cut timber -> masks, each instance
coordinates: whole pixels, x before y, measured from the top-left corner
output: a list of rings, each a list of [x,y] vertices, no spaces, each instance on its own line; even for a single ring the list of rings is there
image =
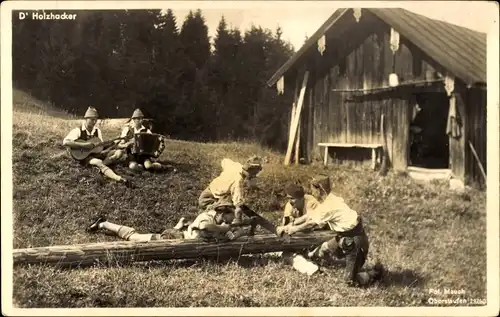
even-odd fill
[[[234,255],[265,253],[280,251],[296,252],[322,243],[334,237],[335,233],[331,231],[317,231],[310,233],[292,235],[287,242],[273,234],[259,235],[251,237],[242,237],[236,240],[227,242],[205,242],[198,240],[158,240],[145,242],[122,241],[87,244],[53,246],[24,249],[17,249],[13,251],[13,265],[30,264],[37,264],[59,266],[87,266],[99,263],[123,263],[159,260],[190,259],[205,257],[222,257]]]
[[[447,180],[451,178],[452,174],[451,169],[431,169],[412,166],[407,167],[407,172],[410,177],[416,180],[424,181],[428,182],[434,180]]]
[[[286,154],[285,159],[285,165],[289,165],[290,163],[293,147],[297,133],[297,130],[304,99],[306,89],[309,75],[309,71],[305,71],[304,77],[297,105],[297,108],[291,124],[291,132],[290,137],[288,141],[288,145]]]

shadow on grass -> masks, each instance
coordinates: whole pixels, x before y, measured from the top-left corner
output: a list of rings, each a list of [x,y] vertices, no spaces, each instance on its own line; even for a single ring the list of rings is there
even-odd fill
[[[282,258],[275,256],[265,256],[258,254],[254,255],[228,256],[217,257],[217,256],[206,257],[201,257],[194,259],[179,259],[167,260],[145,261],[131,261],[127,259],[122,260],[118,258],[111,259],[107,261],[97,262],[90,264],[80,264],[76,263],[72,264],[59,264],[56,266],[48,266],[60,271],[80,269],[83,270],[91,268],[96,268],[100,269],[109,268],[133,268],[133,267],[146,270],[153,269],[168,269],[190,268],[206,266],[236,265],[239,267],[247,269],[251,269],[264,266],[271,264],[278,264],[283,262]]]
[[[391,271],[387,270],[381,284],[382,285],[387,287],[392,286],[414,287],[417,288],[423,287],[426,281],[426,277],[412,270],[408,269],[402,269],[404,270]]]
[[[199,266],[214,265],[229,265],[233,264],[243,268],[250,269],[265,266],[271,264],[281,263],[282,259],[275,256],[265,256],[258,254],[253,255],[229,256],[223,256],[219,257],[215,256],[207,257],[207,256],[194,259],[186,259],[162,261],[146,262],[138,265],[148,268],[162,267],[183,268],[187,268]]]

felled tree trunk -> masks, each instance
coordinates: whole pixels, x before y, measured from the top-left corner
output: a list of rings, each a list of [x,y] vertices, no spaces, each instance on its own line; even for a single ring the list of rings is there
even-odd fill
[[[316,246],[334,237],[334,231],[317,231],[312,233],[291,235],[289,242],[271,234],[248,237],[241,237],[237,240],[225,242],[206,242],[198,240],[159,240],[147,242],[140,242],[124,241],[84,244],[43,247],[24,249],[14,249],[13,254],[13,265],[30,264],[45,264],[64,267],[87,266],[100,263],[107,264],[158,260],[189,259],[205,257],[225,257],[237,255],[264,253],[282,251],[297,251]]]

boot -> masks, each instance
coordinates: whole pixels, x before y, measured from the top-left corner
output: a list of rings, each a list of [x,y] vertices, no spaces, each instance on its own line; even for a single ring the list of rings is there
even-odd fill
[[[122,178],[121,182],[128,188],[135,188],[135,187],[130,179],[123,177]]]
[[[99,228],[99,224],[106,221],[105,217],[103,216],[99,216],[88,228],[87,226],[87,231],[90,232],[96,232]]]
[[[385,269],[383,265],[378,261],[377,262],[373,268],[374,272],[373,277],[374,281],[378,281],[382,280],[385,274]]]

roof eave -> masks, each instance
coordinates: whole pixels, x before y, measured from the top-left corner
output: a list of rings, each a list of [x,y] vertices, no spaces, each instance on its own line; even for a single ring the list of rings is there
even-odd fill
[[[350,8],[344,8],[342,9],[337,9],[328,19],[306,42],[299,50],[298,52],[294,54],[291,58],[276,71],[267,82],[267,86],[271,87],[299,60],[311,47],[314,43],[334,25]]]

